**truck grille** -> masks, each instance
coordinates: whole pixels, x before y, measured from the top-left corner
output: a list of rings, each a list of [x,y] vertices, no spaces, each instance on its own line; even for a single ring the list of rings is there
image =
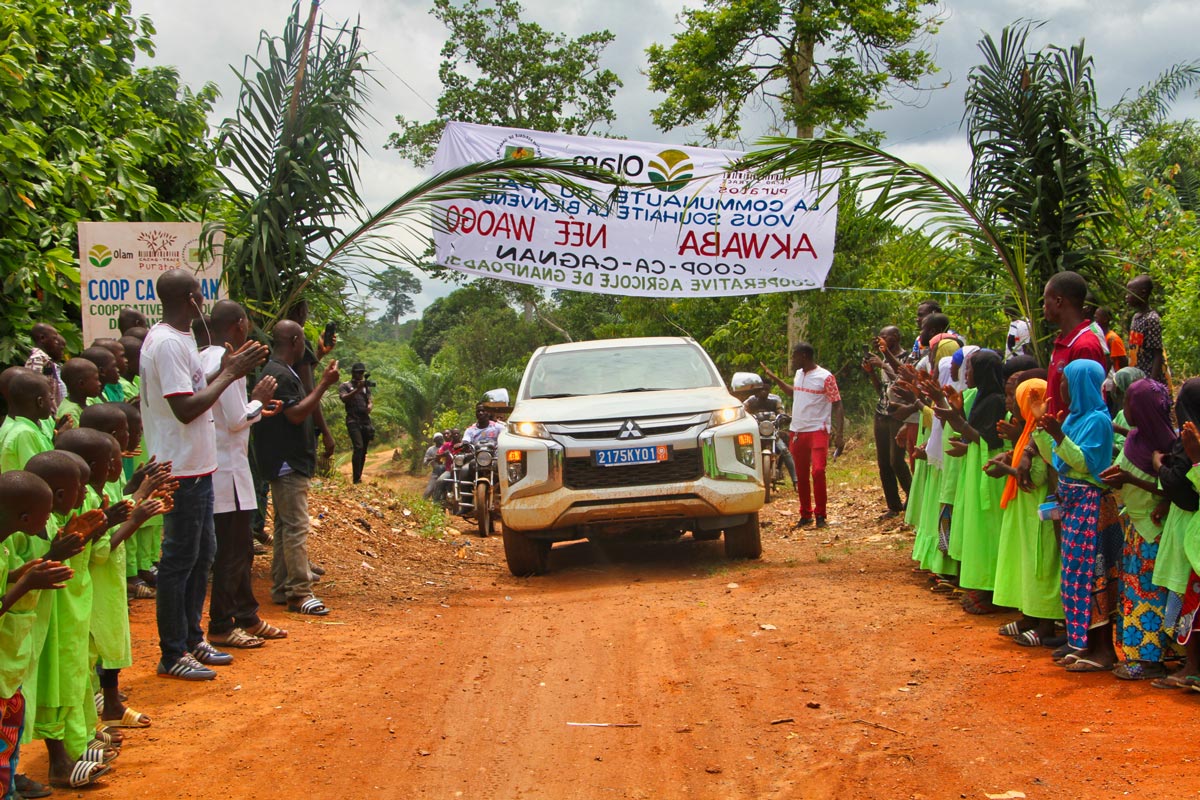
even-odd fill
[[[594,465],[590,457],[565,458],[563,481],[565,486],[572,489],[596,489],[641,486],[695,480],[702,476],[701,450],[694,448],[685,450],[675,450],[668,461],[650,464],[604,467]]]

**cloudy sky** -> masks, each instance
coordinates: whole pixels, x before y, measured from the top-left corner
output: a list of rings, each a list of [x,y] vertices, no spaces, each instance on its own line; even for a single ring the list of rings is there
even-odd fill
[[[1171,64],[1200,58],[1195,36],[1200,29],[1200,4],[1192,0],[1145,0],[1133,3],[1105,0],[949,0],[941,6],[942,28],[931,43],[940,71],[936,79],[949,85],[924,97],[921,108],[899,105],[876,114],[870,125],[886,133],[886,147],[962,184],[969,159],[961,123],[966,73],[978,60],[977,42],[982,31],[998,35],[1003,26],[1023,18],[1046,22],[1034,35],[1034,43],[1074,44],[1083,38],[1096,63],[1096,82],[1103,104],[1110,105],[1150,81]],[[322,11],[331,20],[360,20],[380,85],[372,95],[374,124],[365,136],[369,152],[362,168],[365,196],[370,207],[379,207],[419,180],[422,174],[383,146],[398,114],[411,119],[429,119],[440,90],[437,72],[445,30],[428,12],[430,4],[422,0],[323,0]],[[236,79],[230,65],[240,67],[246,54],[255,52],[261,29],[278,33],[291,7],[291,0],[132,0],[134,14],[150,16],[157,29],[155,63],[176,65],[188,84],[217,83],[223,94],[214,111],[214,125],[231,112],[236,100]],[[655,42],[668,43],[678,28],[674,18],[683,7],[700,5],[700,0],[583,0],[523,0],[528,16],[547,29],[575,36],[606,27],[617,37],[606,53],[605,64],[625,82],[614,100],[618,118],[611,132],[628,138],[667,142],[691,139],[686,133],[662,134],[654,129],[648,114],[661,98],[649,91],[642,73],[645,47]],[[1200,117],[1200,101],[1192,95],[1175,105],[1176,116]],[[424,279],[418,311],[448,289]]]

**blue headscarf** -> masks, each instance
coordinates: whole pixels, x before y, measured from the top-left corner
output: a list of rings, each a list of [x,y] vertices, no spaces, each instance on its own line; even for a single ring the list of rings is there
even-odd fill
[[[1069,413],[1062,426],[1064,435],[1077,445],[1082,452],[1090,475],[1099,483],[1100,474],[1112,464],[1113,438],[1112,420],[1102,394],[1102,386],[1105,379],[1105,370],[1100,364],[1089,359],[1077,359],[1068,363],[1062,373],[1067,383],[1070,398]],[[1064,475],[1069,468],[1056,453],[1053,466]]]

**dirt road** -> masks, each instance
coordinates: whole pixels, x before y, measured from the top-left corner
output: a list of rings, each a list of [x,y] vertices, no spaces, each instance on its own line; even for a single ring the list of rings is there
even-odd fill
[[[127,798],[200,797],[279,798],[978,798],[1015,789],[1030,798],[1187,797],[1200,790],[1200,765],[1190,747],[1200,696],[1119,682],[1108,675],[1068,675],[1048,662],[1047,651],[1021,649],[995,635],[1004,617],[972,617],[925,589],[906,556],[912,540],[902,530],[852,522],[874,513],[878,491],[862,487],[842,491],[830,518],[852,521],[822,532],[793,532],[782,500],[768,514],[763,561],[731,564],[722,557],[720,543],[682,542],[603,550],[584,543],[555,547],[550,576],[515,580],[505,571],[499,538],[470,541],[469,569],[432,571],[422,591],[361,591],[348,574],[367,569],[353,561],[333,564],[320,593],[335,610],[323,620],[293,616],[268,605],[263,614],[291,629],[290,639],[244,653],[211,684],[191,685],[156,678],[152,602],[133,605],[135,666],[122,674],[133,706],[154,716],[152,729],[132,732],[105,791]],[[34,777],[44,777],[45,755],[36,745],[23,763]],[[569,723],[623,723],[637,727],[590,727]]]

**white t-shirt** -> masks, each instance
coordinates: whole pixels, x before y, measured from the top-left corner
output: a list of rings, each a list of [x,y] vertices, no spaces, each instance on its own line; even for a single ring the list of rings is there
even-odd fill
[[[1011,320],[1007,334],[1005,360],[1025,353],[1025,348],[1031,340],[1030,324],[1024,319]]]
[[[250,426],[262,418],[259,412],[249,418],[250,405],[247,400],[247,380],[243,377],[233,382],[222,394],[212,409],[215,426],[217,469],[213,476],[214,500],[214,513],[228,513],[240,510],[253,510],[257,508],[255,492],[248,459],[248,447],[250,435]],[[224,347],[210,346],[200,353],[204,373],[211,374],[219,368],[225,351]]]
[[[793,410],[790,431],[800,433],[831,430],[832,404],[841,400],[835,377],[823,367],[817,366],[806,373],[799,370],[795,373],[793,384]]]
[[[151,327],[141,350],[140,374],[142,383],[141,406],[144,436],[149,455],[155,456],[159,462],[173,461],[172,476],[184,478],[213,474],[217,468],[214,419],[211,410],[207,410],[187,424],[180,422],[171,409],[166,397],[194,394],[208,385],[193,335],[178,330],[162,321]]]

